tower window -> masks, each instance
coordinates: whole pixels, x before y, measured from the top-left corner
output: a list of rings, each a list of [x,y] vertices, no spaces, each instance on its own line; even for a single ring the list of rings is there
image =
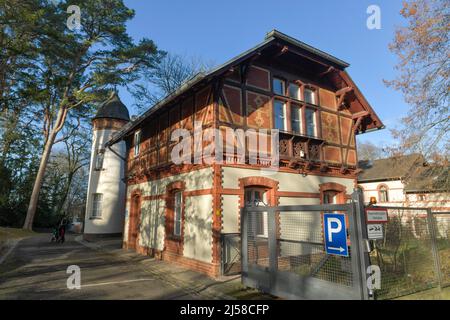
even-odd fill
[[[138,156],[139,154],[140,149],[141,135],[141,131],[139,130],[140,131],[136,131],[134,135],[134,156]]]
[[[99,149],[97,152],[95,162],[95,170],[102,170],[103,166],[104,152],[106,151],[103,149]]]
[[[93,201],[91,217],[94,218],[100,218],[102,215],[102,200],[103,194],[99,193],[94,193],[93,196]]]

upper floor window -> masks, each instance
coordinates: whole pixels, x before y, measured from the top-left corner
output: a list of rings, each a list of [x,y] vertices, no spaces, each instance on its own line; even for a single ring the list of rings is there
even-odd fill
[[[291,108],[291,130],[296,133],[301,133],[302,129],[301,130],[302,125],[301,120],[301,110],[300,106],[294,105],[292,105]]]
[[[425,201],[426,199],[426,195],[424,194],[418,194],[417,196],[417,200],[420,201]]]
[[[389,200],[388,192],[388,188],[385,186],[383,185],[379,187],[379,202],[388,202]]]
[[[134,156],[140,155],[139,154],[140,149],[141,135],[141,131],[139,130],[140,131],[136,131],[134,135]]]
[[[177,236],[181,236],[182,213],[182,191],[176,191],[174,194],[174,235]]]
[[[99,193],[94,193],[93,196],[92,210],[91,217],[96,218],[101,217],[102,215],[102,200],[103,194]]]
[[[306,130],[306,134],[309,136],[313,136],[313,137],[317,136],[317,132],[316,115],[316,110],[315,110],[311,108],[306,108],[305,111]]]
[[[315,104],[315,94],[314,90],[313,90],[309,88],[305,88],[304,91],[304,101],[311,104]]]
[[[280,130],[282,131],[286,131],[286,116],[285,103],[281,101],[275,99],[274,104],[274,110],[275,124],[275,128]]]
[[[289,86],[289,97],[297,100],[301,100],[300,87],[300,86],[294,83],[290,83]]]
[[[273,78],[273,92],[278,95],[285,95],[285,82],[282,80],[277,78]]]

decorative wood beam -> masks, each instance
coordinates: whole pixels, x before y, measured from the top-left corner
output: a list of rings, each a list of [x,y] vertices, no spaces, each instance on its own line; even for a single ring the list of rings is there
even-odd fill
[[[353,91],[354,90],[353,87],[346,87],[341,89],[336,92],[336,96],[339,96],[339,99],[337,103],[338,109],[338,110],[342,110],[343,109],[342,105],[343,107],[344,100],[347,94],[348,93]]]
[[[251,57],[250,57],[248,61],[241,66],[242,82],[245,83],[246,81],[248,72],[250,67],[254,60],[255,60],[261,56],[261,52],[257,52]]]
[[[319,74],[319,77],[322,77],[331,72],[334,72],[336,69],[332,66],[330,66],[327,70]]]
[[[289,50],[288,45],[287,47],[286,45],[282,47],[280,51],[276,54],[275,55],[274,57],[276,58],[288,52]]]
[[[354,133],[359,132],[359,128],[363,119],[369,115],[369,113],[362,115],[358,117],[354,125],[353,126],[353,131],[356,132]]]
[[[370,113],[367,111],[361,111],[363,112],[359,112],[352,115],[352,119],[354,120],[359,118],[361,117],[368,116]]]

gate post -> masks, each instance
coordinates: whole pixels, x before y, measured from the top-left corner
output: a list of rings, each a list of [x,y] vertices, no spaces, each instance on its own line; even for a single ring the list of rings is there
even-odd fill
[[[241,225],[240,223],[241,239],[241,269],[242,277],[247,276],[248,270],[248,215],[246,211],[245,207],[244,207],[240,209],[240,219]]]
[[[427,208],[427,219],[430,236],[432,251],[436,276],[437,284],[438,282],[438,287],[441,292],[442,288],[442,279],[441,268],[439,252],[437,246],[437,236],[435,226],[435,221],[433,215],[433,214],[430,208]]]
[[[276,214],[275,210],[271,209],[267,212],[268,216],[268,239],[269,261],[270,285],[270,289],[273,290],[275,285],[276,278],[276,274],[278,269],[277,248],[277,233]]]
[[[364,202],[363,195],[361,190],[355,190],[352,195],[352,198],[355,215],[356,235],[357,240],[358,238],[358,248],[359,254],[361,282],[362,298],[365,300],[372,300],[374,297],[373,292],[369,292],[367,285],[367,269],[370,265],[370,259],[368,247],[368,235]]]

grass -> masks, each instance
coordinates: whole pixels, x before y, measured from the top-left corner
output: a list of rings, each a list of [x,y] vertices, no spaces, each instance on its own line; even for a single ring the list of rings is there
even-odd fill
[[[400,297],[393,300],[450,300],[450,287],[447,287],[442,289],[442,291],[436,288],[431,289]]]
[[[34,232],[21,229],[15,228],[0,227],[0,246],[5,242],[8,240],[15,239],[25,238],[33,235],[35,233]]]

